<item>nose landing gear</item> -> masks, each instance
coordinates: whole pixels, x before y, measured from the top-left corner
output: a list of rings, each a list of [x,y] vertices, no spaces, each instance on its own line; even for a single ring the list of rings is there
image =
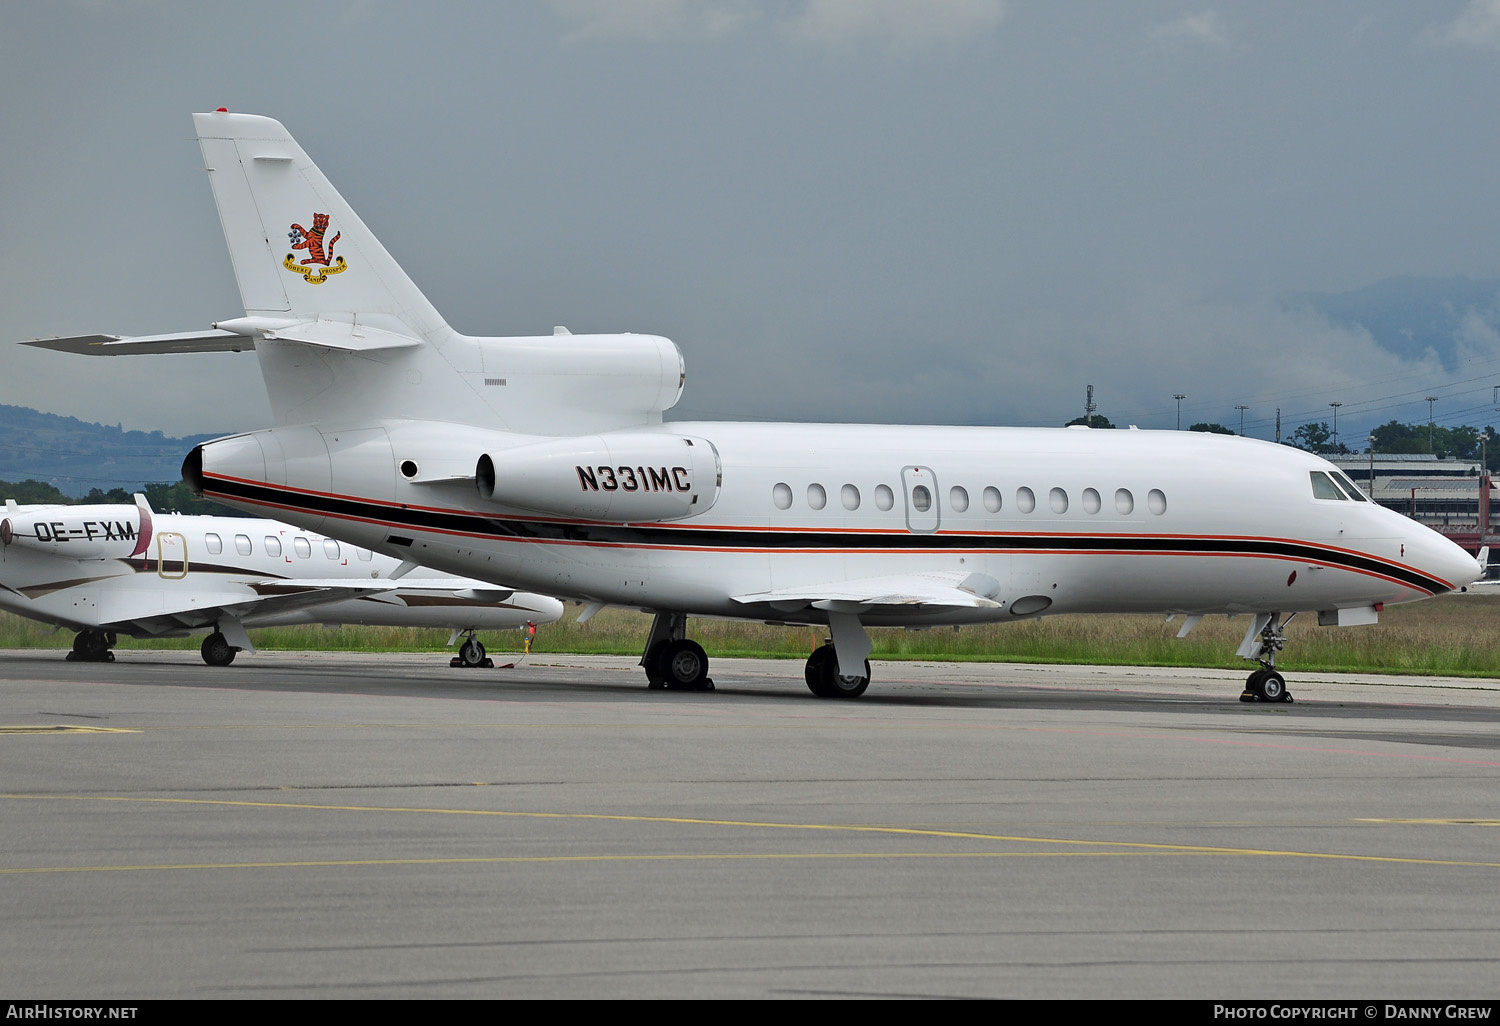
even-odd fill
[[[472,628],[462,632],[465,639],[458,651],[458,655],[450,659],[450,666],[454,667],[475,668],[494,668],[493,660],[487,657],[485,648],[476,636],[476,630]]]
[[[76,635],[70,652],[65,657],[67,661],[112,662],[115,658],[112,648],[116,642],[115,633],[92,629],[85,629]]]
[[[1248,676],[1240,701],[1248,703],[1259,702],[1292,703],[1294,699],[1288,690],[1285,679],[1275,668],[1275,656],[1286,644],[1285,628],[1295,616],[1295,612],[1284,621],[1279,621],[1279,612],[1257,616],[1239,650],[1239,655],[1260,662],[1261,668]]]

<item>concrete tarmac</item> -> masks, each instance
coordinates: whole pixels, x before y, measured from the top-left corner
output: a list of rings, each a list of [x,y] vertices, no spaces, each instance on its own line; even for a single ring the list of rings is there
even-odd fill
[[[878,662],[868,695],[854,702],[817,700],[805,688],[799,661],[714,660],[714,693],[650,692],[632,658],[543,656],[510,670],[450,670],[443,655],[256,654],[212,670],[192,652],[122,652],[115,664],[69,664],[58,651],[0,652],[0,966],[4,998],[898,998],[1495,999],[1500,984],[1500,681],[1287,673],[1295,705],[1240,704],[1242,674],[1195,670]]]

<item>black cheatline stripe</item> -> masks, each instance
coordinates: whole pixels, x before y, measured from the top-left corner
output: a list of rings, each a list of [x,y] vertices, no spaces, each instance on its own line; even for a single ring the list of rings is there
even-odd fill
[[[1428,593],[1451,591],[1448,584],[1413,569],[1358,554],[1288,540],[1202,537],[1147,537],[1038,534],[993,536],[897,533],[837,533],[607,525],[507,519],[476,513],[440,512],[282,489],[209,477],[204,492],[254,503],[427,530],[519,540],[691,548],[929,550],[1042,550],[1072,553],[1109,552],[1135,555],[1181,553],[1280,557],[1331,565],[1394,579]]]

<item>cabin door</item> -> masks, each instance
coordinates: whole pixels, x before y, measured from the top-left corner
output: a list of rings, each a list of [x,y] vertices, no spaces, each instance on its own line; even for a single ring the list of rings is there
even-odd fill
[[[940,518],[937,486],[934,473],[929,467],[909,466],[902,469],[903,490],[905,495],[907,527],[913,533],[931,533],[938,529]]]
[[[182,579],[188,574],[188,556],[185,536],[176,532],[160,532],[156,534],[158,553],[158,575],[165,579]]]

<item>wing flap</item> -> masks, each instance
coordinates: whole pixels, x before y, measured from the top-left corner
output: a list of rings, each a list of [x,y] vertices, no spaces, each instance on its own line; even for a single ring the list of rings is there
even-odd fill
[[[1000,583],[988,575],[958,571],[934,571],[920,573],[840,581],[799,588],[787,588],[732,597],[732,601],[745,605],[768,605],[782,612],[809,607],[831,612],[860,614],[882,610],[944,609],[999,609],[1003,604],[994,597],[1000,593]]]

